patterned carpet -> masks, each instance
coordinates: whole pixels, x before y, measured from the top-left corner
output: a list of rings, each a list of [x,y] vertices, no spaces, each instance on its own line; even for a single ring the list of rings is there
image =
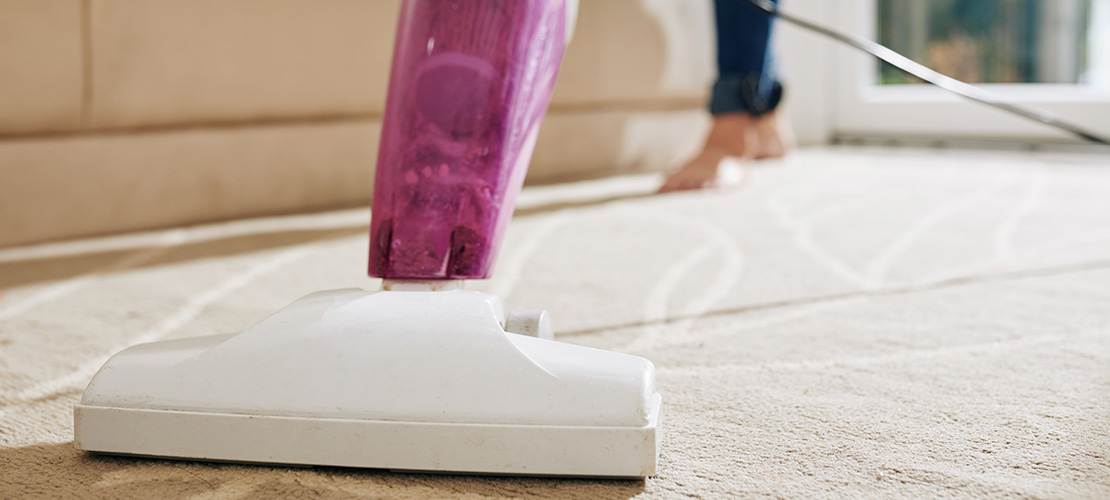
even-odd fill
[[[108,355],[136,342],[239,331],[300,296],[319,289],[378,286],[364,276],[367,213],[356,211],[245,221],[0,251],[0,498],[655,498],[688,497],[857,498],[1110,498],[1110,159],[1059,154],[839,148],[801,151],[785,161],[759,163],[740,191],[649,196],[655,177],[630,177],[525,190],[502,251],[495,279],[472,286],[502,294],[510,308],[547,308],[553,315],[559,340],[646,356],[655,362],[665,407],[659,474],[645,482],[407,474],[376,470],[247,466],[86,455],[72,448],[72,408],[92,374]]]

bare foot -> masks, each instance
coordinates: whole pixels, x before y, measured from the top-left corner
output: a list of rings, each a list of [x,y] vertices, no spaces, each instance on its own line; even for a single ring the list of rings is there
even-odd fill
[[[793,134],[784,114],[777,110],[755,118],[747,113],[728,113],[714,116],[713,125],[702,151],[680,169],[670,175],[658,192],[662,193],[685,190],[733,187],[743,181],[743,165],[751,160],[783,157],[793,147]]]

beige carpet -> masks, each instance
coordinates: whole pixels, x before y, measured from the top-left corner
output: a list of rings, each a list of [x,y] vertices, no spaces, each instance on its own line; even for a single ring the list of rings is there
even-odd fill
[[[833,149],[803,151],[784,162],[763,164],[742,191],[648,197],[651,178],[628,178],[527,190],[504,246],[496,279],[475,286],[503,294],[510,307],[551,310],[560,340],[643,355],[656,362],[665,413],[659,475],[644,482],[399,474],[379,470],[283,468],[93,456],[72,449],[72,409],[88,379],[107,355],[136,342],[240,330],[303,294],[320,289],[376,285],[364,276],[366,213],[350,212],[241,222],[0,252],[0,498],[587,498],[670,497],[877,498],[1110,498],[1110,161],[1105,157],[1035,154]]]

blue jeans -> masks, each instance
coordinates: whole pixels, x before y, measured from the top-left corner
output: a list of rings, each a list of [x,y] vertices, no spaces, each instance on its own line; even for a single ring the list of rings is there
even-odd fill
[[[710,103],[710,113],[717,114],[743,112],[756,116],[772,111],[782,99],[783,89],[777,75],[775,59],[770,46],[773,18],[740,0],[714,0],[716,11],[718,78],[713,87]]]

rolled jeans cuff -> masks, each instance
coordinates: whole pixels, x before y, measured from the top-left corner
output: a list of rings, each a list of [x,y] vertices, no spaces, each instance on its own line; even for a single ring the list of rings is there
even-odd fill
[[[754,116],[758,116],[772,111],[777,107],[783,96],[783,87],[779,81],[774,80],[761,91],[760,78],[754,75],[747,77],[721,77],[713,85],[710,103],[710,112],[715,115],[729,113],[746,112]]]

